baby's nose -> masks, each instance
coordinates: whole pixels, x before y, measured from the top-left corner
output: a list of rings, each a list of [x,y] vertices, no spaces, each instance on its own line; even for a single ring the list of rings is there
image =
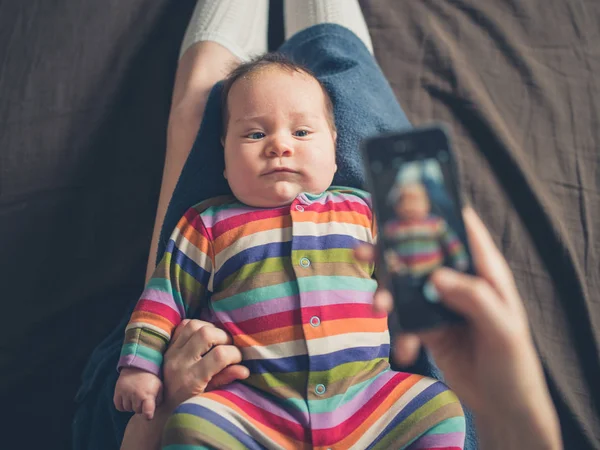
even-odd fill
[[[282,138],[275,138],[272,143],[270,147],[270,151],[269,153],[273,155],[278,157],[288,155],[293,153],[293,147],[291,143],[288,139]]]

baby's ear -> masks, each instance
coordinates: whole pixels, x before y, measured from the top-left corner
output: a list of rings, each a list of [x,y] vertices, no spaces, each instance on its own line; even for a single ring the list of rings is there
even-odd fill
[[[220,141],[224,149],[225,145],[225,137],[223,136],[222,135]],[[227,178],[227,172],[226,167],[223,172],[223,175],[226,180]]]
[[[337,131],[335,130],[333,130],[332,134],[334,142],[334,151],[337,151]],[[337,173],[338,168],[337,164],[335,164],[334,173]]]

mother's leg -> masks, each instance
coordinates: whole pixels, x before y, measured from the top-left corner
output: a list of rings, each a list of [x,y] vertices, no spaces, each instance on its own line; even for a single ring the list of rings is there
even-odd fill
[[[173,93],[167,133],[167,145],[163,175],[147,269],[147,277],[154,270],[160,232],[165,214],[179,176],[198,133],[198,129],[205,113],[207,99],[214,84],[225,76],[236,64],[256,54],[265,52],[267,48],[267,32],[268,0],[198,0],[182,45]],[[116,367],[125,327],[134,304],[132,303],[121,323],[114,330],[93,352],[86,366],[83,376],[83,381],[76,398],[78,406],[73,423],[73,448],[78,449],[119,449],[125,428],[132,414],[116,412],[112,400],[117,374]]]
[[[197,135],[204,113],[207,99],[213,86],[241,62],[267,51],[267,34],[268,0],[256,0],[252,2],[245,0],[198,0],[183,39],[173,92],[167,132],[167,145],[163,174],[146,274],[147,282],[155,267],[155,257],[164,217],[178,179]]]
[[[364,174],[360,149],[360,141],[367,136],[383,132],[395,131],[412,127],[409,120],[398,102],[387,80],[364,42],[346,27],[330,24],[322,24],[304,30],[291,37],[281,48],[282,52],[292,59],[303,64],[313,71],[327,87],[333,100],[338,131],[337,153],[338,161],[338,171],[334,179],[334,184],[358,187],[364,187]],[[416,364],[404,369],[408,372],[416,373],[441,380],[441,373],[423,351]],[[466,449],[477,449],[477,441],[472,417],[469,411],[465,411],[466,421]]]
[[[308,28],[296,34],[281,46],[280,51],[292,59],[309,68],[326,85],[334,104],[338,138],[337,145],[338,169],[333,184],[364,188],[364,175],[359,148],[361,138],[377,133],[411,127],[410,123],[399,105],[389,84],[365,44],[350,29],[334,24],[323,24]],[[219,82],[213,89],[208,98],[205,115],[193,148],[184,167],[167,212],[159,244],[159,259],[164,250],[164,246],[179,219],[189,207],[207,198],[231,193],[223,174],[224,166],[223,151],[220,141],[222,127],[220,102],[222,86]]]
[[[293,60],[307,67],[324,83],[332,98],[338,132],[337,152],[338,160],[338,171],[334,180],[334,184],[356,187],[364,187],[364,174],[360,149],[360,142],[363,138],[378,133],[412,127],[391,88],[365,43],[346,27],[332,24],[321,24],[304,30],[293,36],[281,46],[280,51]]]
[[[337,153],[338,161],[338,171],[334,179],[335,184],[356,187],[364,187],[364,175],[359,147],[361,139],[373,134],[411,127],[390,86],[369,50],[361,40],[349,29],[336,24],[321,24],[300,31],[283,44],[280,51],[292,59],[308,67],[325,84],[333,100],[338,131]],[[220,141],[222,127],[220,98],[222,85],[217,84],[208,98],[205,116],[195,143],[182,172],[166,215],[159,250],[160,256],[168,237],[179,219],[189,207],[207,198],[230,193],[229,186],[222,175],[224,168],[223,150]],[[405,370],[438,379],[442,376],[423,352],[416,365]],[[477,448],[471,418],[467,415],[467,448]]]

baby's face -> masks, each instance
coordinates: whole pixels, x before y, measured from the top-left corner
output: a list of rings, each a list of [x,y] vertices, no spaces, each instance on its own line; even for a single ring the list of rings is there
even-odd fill
[[[414,188],[408,187],[404,189],[400,199],[396,206],[396,213],[401,219],[408,220],[421,220],[426,218],[430,211],[430,203],[425,189],[419,186]]]
[[[286,71],[276,68],[265,68],[235,82],[229,93],[228,102],[229,119],[224,143],[225,153],[225,176],[235,196],[245,204],[260,207],[274,207],[290,204],[300,192],[320,194],[330,186],[337,167],[335,161],[335,147],[336,133],[331,129],[325,109],[325,98],[319,83],[306,74]]]

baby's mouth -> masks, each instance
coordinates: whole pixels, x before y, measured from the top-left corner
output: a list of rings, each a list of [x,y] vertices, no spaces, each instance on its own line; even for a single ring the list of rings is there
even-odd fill
[[[289,168],[283,167],[279,167],[269,170],[262,175],[269,175],[279,173],[296,173],[298,172],[294,170]]]

